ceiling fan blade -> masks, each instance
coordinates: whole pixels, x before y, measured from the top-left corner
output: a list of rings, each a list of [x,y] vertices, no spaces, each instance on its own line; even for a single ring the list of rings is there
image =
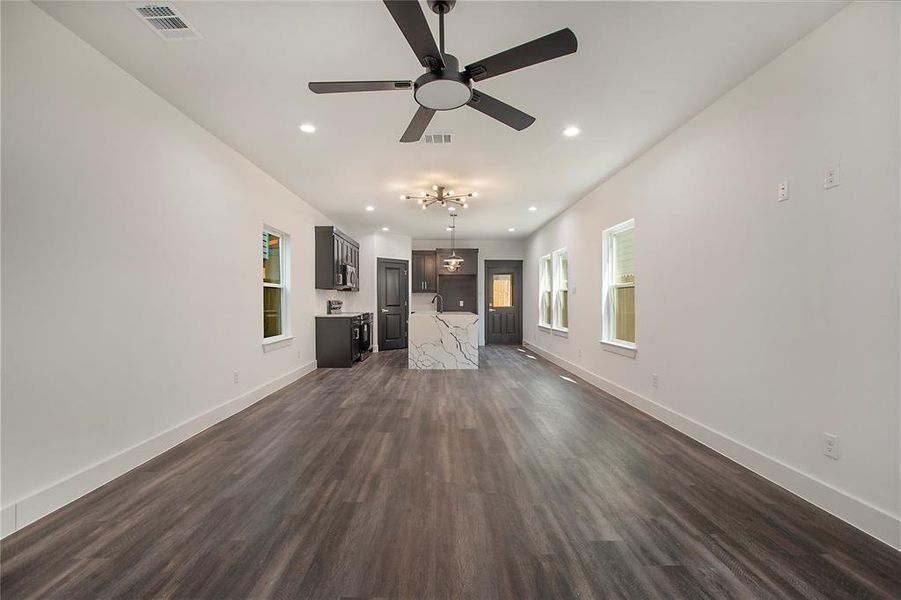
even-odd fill
[[[412,89],[412,81],[345,81],[343,82],[309,82],[309,89],[315,93],[320,94],[350,92],[383,91],[396,90],[408,90]]]
[[[429,27],[418,0],[383,0],[386,6],[423,67],[432,70],[444,68],[443,59]]]
[[[479,81],[519,69],[567,55],[576,52],[578,45],[576,36],[568,27],[558,31],[465,66],[465,71],[473,81]]]
[[[505,103],[477,90],[473,90],[472,97],[468,105],[484,114],[497,120],[519,131],[523,130],[535,122],[535,118]]]
[[[411,121],[403,135],[399,140],[406,143],[419,141],[430,122],[436,111],[431,109],[420,106]]]

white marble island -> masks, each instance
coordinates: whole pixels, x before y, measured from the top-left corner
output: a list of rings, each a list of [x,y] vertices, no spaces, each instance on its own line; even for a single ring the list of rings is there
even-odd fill
[[[408,330],[408,369],[478,369],[478,315],[470,312],[453,312],[417,311],[410,314]]]

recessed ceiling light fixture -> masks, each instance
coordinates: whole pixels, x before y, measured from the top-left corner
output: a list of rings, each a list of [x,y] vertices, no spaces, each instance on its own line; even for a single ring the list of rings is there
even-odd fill
[[[579,135],[581,130],[575,126],[569,126],[563,130],[563,135],[567,137],[574,137]]]
[[[387,231],[385,232],[389,231],[389,227],[382,227],[381,230],[383,231]]]
[[[375,210],[374,206],[373,206],[369,205],[371,206],[366,206],[365,209],[366,211],[371,212]]]
[[[516,230],[515,228],[511,227],[509,229],[508,227],[508,232],[515,232]]]
[[[302,132],[307,133],[312,133],[316,131],[316,130],[315,126],[309,123],[304,123],[299,126],[299,128]]]
[[[537,211],[537,207],[535,206],[531,206],[527,209],[531,212],[533,212]]]

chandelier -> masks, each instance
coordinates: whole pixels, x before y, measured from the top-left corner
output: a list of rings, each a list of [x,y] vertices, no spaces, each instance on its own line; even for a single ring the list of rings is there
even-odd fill
[[[456,210],[456,207],[468,208],[467,198],[474,198],[478,196],[477,192],[473,192],[466,194],[455,194],[454,190],[448,190],[445,186],[433,185],[432,192],[422,192],[418,195],[401,195],[401,200],[416,199],[423,210],[434,204],[439,204],[444,207],[448,207],[448,210],[452,211]]]
[[[457,216],[454,212],[450,215],[452,219],[450,228],[451,234],[451,254],[443,260],[446,271],[455,272],[461,267],[464,260],[461,256],[457,255],[455,251],[455,220]]]

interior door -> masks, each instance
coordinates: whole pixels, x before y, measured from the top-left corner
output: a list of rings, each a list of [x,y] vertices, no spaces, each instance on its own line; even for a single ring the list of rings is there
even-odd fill
[[[491,261],[485,260],[485,316],[485,336],[486,344],[522,344],[522,261]]]
[[[378,350],[402,349],[407,347],[408,294],[409,290],[408,277],[408,264],[406,260],[400,260],[377,258],[377,291],[378,305],[377,309],[378,329]]]

